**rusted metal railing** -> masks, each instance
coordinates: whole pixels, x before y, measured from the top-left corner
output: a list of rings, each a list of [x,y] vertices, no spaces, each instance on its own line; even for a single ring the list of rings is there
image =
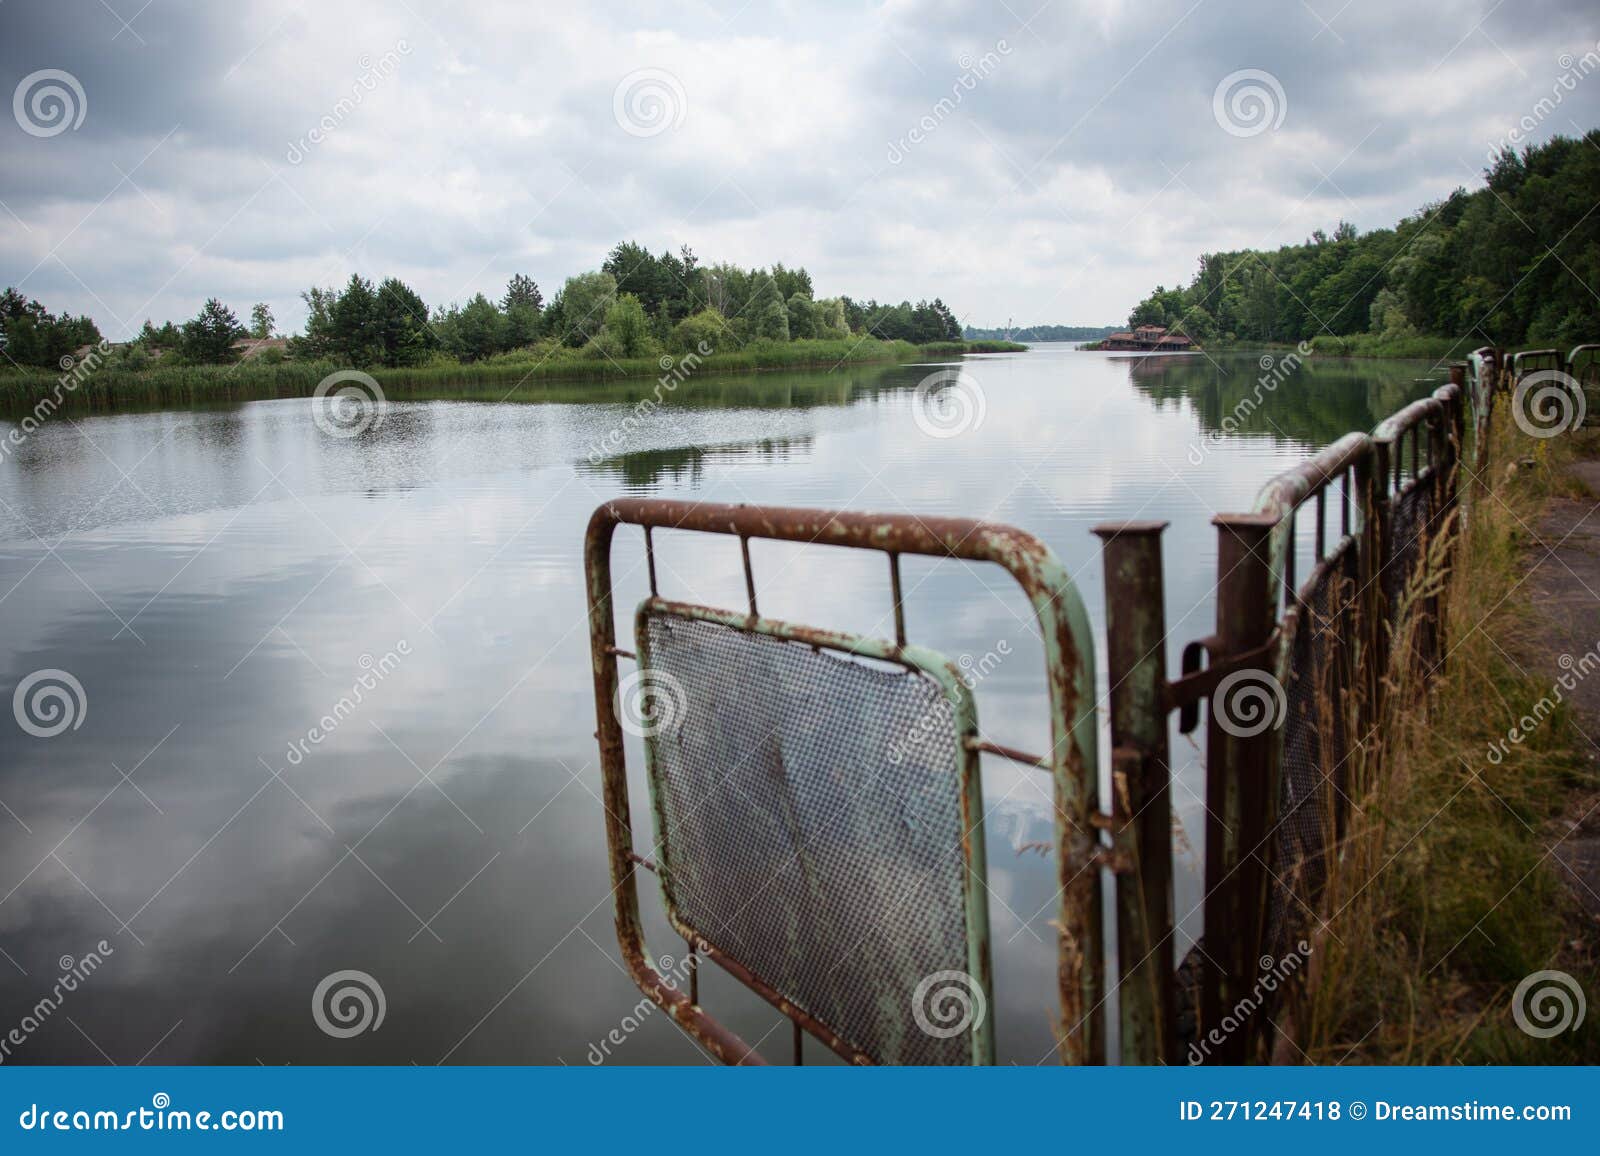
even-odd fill
[[[1450,382],[1363,433],[1351,432],[1264,486],[1250,512],[1217,516],[1216,614],[1213,632],[1182,647],[1178,677],[1169,677],[1160,521],[1111,522],[1094,528],[1104,545],[1111,800],[1100,800],[1093,646],[1082,601],[1057,557],[1039,540],[1016,528],[969,520],[628,499],[604,503],[590,519],[585,552],[596,708],[617,931],[627,969],[641,988],[714,1055],[728,1062],[762,1062],[753,1049],[700,1006],[697,983],[683,993],[653,966],[645,945],[636,882],[640,867],[660,875],[668,919],[696,953],[718,964],[794,1020],[797,1058],[802,1030],[854,1062],[880,1062],[900,1054],[880,1040],[865,1042],[805,1003],[684,912],[669,810],[661,801],[664,750],[644,737],[656,837],[646,855],[631,824],[617,660],[655,666],[653,623],[699,623],[757,638],[888,663],[937,683],[956,720],[969,967],[986,991],[990,980],[978,755],[986,753],[1045,769],[1053,780],[1058,911],[1057,1034],[1065,1063],[1102,1063],[1108,1058],[1104,1005],[1117,994],[1121,1062],[1155,1064],[1180,1060],[1180,1006],[1191,1006],[1206,1062],[1239,1063],[1267,1057],[1271,1016],[1233,1016],[1234,1030],[1213,1033],[1250,994],[1265,964],[1314,921],[1320,892],[1344,829],[1353,783],[1401,671],[1431,677],[1447,655],[1442,574],[1451,565],[1452,527],[1482,491],[1498,398],[1535,373],[1556,370],[1583,385],[1600,385],[1600,345],[1580,345],[1570,352],[1479,349],[1450,369]],[[995,563],[1013,575],[1034,608],[1044,643],[1051,732],[1048,752],[1040,756],[983,738],[969,689],[946,659],[908,643],[899,564],[903,554]],[[894,610],[894,639],[869,638],[772,620],[759,614],[749,544],[753,538],[870,550],[885,554]],[[1199,727],[1206,706],[1203,938],[1196,948],[1197,968],[1176,967],[1169,725],[1188,735]],[[747,608],[731,611],[668,601],[659,593],[652,534],[662,531],[728,535],[740,539]],[[642,526],[651,595],[638,606],[635,651],[617,645],[610,548],[618,525]],[[1100,896],[1113,887],[1117,973],[1108,988]],[[1268,719],[1230,715],[1229,694],[1254,687]],[[992,1037],[974,1035],[970,1062],[992,1061]]]

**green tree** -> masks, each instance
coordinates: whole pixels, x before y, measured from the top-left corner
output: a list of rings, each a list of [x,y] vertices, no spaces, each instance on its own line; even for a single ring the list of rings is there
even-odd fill
[[[275,326],[275,320],[270,306],[264,302],[257,302],[252,307],[251,314],[250,335],[259,340],[264,340],[272,337]]]
[[[508,283],[506,291],[500,303],[503,312],[509,314],[518,307],[530,310],[536,315],[540,312],[543,306],[543,298],[537,282],[521,273],[513,275]]]
[[[331,333],[331,352],[347,365],[361,367],[381,362],[383,358],[382,323],[377,296],[371,282],[353,273],[343,292],[337,295],[330,309]]]
[[[155,327],[150,320],[146,319],[136,340],[149,351],[177,349],[181,343],[181,332],[173,322],[167,321],[160,327]]]
[[[731,329],[726,318],[714,309],[706,308],[681,321],[674,327],[670,344],[676,353],[688,353],[693,352],[706,355],[732,343]]]
[[[374,304],[375,332],[382,363],[390,367],[413,365],[423,361],[437,345],[437,340],[429,324],[427,306],[416,292],[396,278],[388,278],[379,286]]]
[[[646,356],[652,352],[653,342],[650,324],[640,300],[631,293],[623,293],[618,296],[607,312],[602,333],[611,340],[606,345],[607,352],[615,356],[634,358]]]
[[[772,293],[764,296],[755,320],[755,335],[761,338],[777,341],[789,341],[789,316],[786,304],[774,289]]]
[[[500,351],[504,346],[504,316],[496,304],[480,293],[469,300],[456,316],[455,333],[457,356],[466,361],[480,360]]]
[[[813,302],[813,332],[818,338],[829,339],[842,339],[850,336],[850,326],[843,301],[839,297]]]
[[[504,345],[507,350],[533,344],[539,337],[541,330],[541,316],[539,311],[525,305],[516,305],[504,311]]]
[[[816,337],[815,304],[809,296],[796,292],[788,298],[787,304],[788,322],[788,331],[790,338],[796,340]]]
[[[611,274],[601,271],[577,275],[567,280],[561,292],[565,332],[555,334],[571,346],[581,346],[601,330],[606,316],[617,296],[617,282]]]
[[[0,297],[0,348],[10,360],[22,365],[58,367],[64,357],[74,355],[83,346],[96,344],[103,339],[96,326],[87,316],[75,317],[64,313],[59,316],[50,313],[39,301],[27,298],[15,288],[8,288]]]
[[[233,312],[215,298],[207,300],[197,316],[183,325],[180,352],[185,360],[196,363],[224,363],[234,360],[233,345],[248,335]]]

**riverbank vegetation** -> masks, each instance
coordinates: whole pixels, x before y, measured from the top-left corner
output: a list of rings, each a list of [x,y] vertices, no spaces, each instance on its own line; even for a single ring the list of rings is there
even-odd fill
[[[465,302],[430,307],[414,289],[395,277],[374,281],[355,274],[341,287],[312,286],[302,294],[307,314],[304,331],[263,351],[240,347],[244,338],[272,342],[273,315],[265,302],[253,305],[248,330],[227,305],[213,298],[186,324],[146,322],[129,349],[126,369],[144,368],[144,363],[226,364],[246,354],[305,361],[333,360],[351,368],[425,366],[447,361],[465,365],[528,349],[543,362],[551,351],[576,350],[593,359],[617,362],[696,350],[707,342],[723,353],[756,343],[845,341],[854,337],[915,344],[963,342],[960,324],[940,299],[894,304],[815,295],[810,274],[800,267],[745,268],[727,263],[702,265],[689,247],[657,255],[629,241],[613,248],[599,269],[569,277],[547,302],[538,284],[525,274],[515,274],[498,300],[479,292]],[[11,366],[43,368],[102,338],[90,317],[57,316],[12,288],[0,298],[0,343]]]
[[[1481,345],[1567,347],[1592,338],[1600,327],[1600,308],[1589,286],[1600,285],[1600,214],[1591,213],[1594,189],[1600,188],[1600,129],[1576,139],[1559,137],[1517,153],[1506,149],[1486,171],[1484,186],[1470,192],[1461,187],[1392,227],[1362,234],[1344,221],[1330,235],[1318,230],[1304,245],[1203,254],[1195,278],[1185,287],[1158,287],[1131,312],[1130,325],[1157,324],[1204,342],[1231,340],[1247,343],[1315,341],[1315,351],[1348,355],[1458,357]]]
[[[697,373],[739,372],[1022,350],[1027,346],[1008,341],[965,341],[955,317],[940,299],[894,304],[814,295],[811,277],[804,268],[746,268],[726,263],[702,265],[689,248],[657,255],[630,241],[613,248],[599,269],[569,277],[548,301],[533,278],[516,273],[496,300],[480,292],[464,302],[432,307],[398,277],[375,281],[354,274],[342,287],[312,286],[302,294],[308,315],[303,332],[284,338],[274,336],[272,310],[256,302],[247,328],[229,306],[212,298],[186,323],[146,321],[133,341],[105,345],[92,318],[57,315],[13,289],[0,296],[0,406],[15,410],[59,391],[59,373],[97,346],[93,374],[73,387],[64,405],[102,409],[117,404],[188,404],[209,400],[306,395],[333,369],[361,369],[395,389],[458,391],[466,387],[517,387],[528,382],[653,377],[689,357]]]
[[[1447,663],[1429,689],[1408,673],[1392,671],[1391,715],[1348,771],[1351,816],[1325,890],[1318,942],[1305,998],[1287,1019],[1279,1057],[1287,1062],[1416,1064],[1596,1062],[1600,1038],[1587,1027],[1541,1039],[1518,1029],[1510,1010],[1517,984],[1538,971],[1564,970],[1592,994],[1600,978],[1595,927],[1576,895],[1582,887],[1551,846],[1593,807],[1600,787],[1585,730],[1553,689],[1550,654],[1530,661],[1529,641],[1550,639],[1525,584],[1530,564],[1545,552],[1532,537],[1547,501],[1577,486],[1565,469],[1578,435],[1541,441],[1523,436],[1501,411],[1487,491],[1472,503],[1447,588],[1450,608]],[[1593,455],[1600,446],[1590,432],[1577,452]]]
[[[928,355],[924,349],[905,342],[886,342],[869,336],[840,339],[779,342],[757,339],[742,347],[681,358],[668,354],[646,357],[598,358],[553,344],[536,345],[466,363],[440,357],[415,366],[371,366],[366,370],[389,396],[499,400],[538,393],[544,384],[650,379],[683,372],[696,377],[793,369],[834,369],[865,364],[913,361]],[[58,408],[94,411],[311,396],[325,376],[349,366],[334,360],[256,359],[225,365],[154,364],[130,371],[114,356],[90,373],[82,374],[70,390],[61,389],[61,373],[0,373],[0,413],[16,414],[33,409],[42,398],[59,398]]]

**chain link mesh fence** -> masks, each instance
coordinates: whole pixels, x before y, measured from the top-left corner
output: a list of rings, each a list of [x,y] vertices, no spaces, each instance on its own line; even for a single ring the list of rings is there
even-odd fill
[[[646,617],[640,657],[680,695],[671,726],[652,737],[649,770],[658,814],[663,882],[674,921],[725,953],[865,1055],[881,1063],[962,1064],[973,1062],[973,1034],[933,1019],[912,1004],[925,978],[944,971],[963,977],[969,970],[960,736],[943,688],[927,673],[869,663],[785,638],[653,612]]]

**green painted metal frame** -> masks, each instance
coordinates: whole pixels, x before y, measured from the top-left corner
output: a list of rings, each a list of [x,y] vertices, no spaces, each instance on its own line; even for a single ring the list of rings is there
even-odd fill
[[[716,1057],[731,1063],[763,1063],[752,1048],[661,977],[648,960],[639,915],[636,868],[655,865],[634,850],[621,723],[617,711],[617,658],[630,656],[617,646],[610,548],[618,524],[643,526],[653,595],[658,597],[650,534],[656,528],[738,536],[743,547],[750,612],[745,621],[759,620],[747,544],[751,538],[875,550],[888,555],[895,602],[896,649],[906,646],[898,561],[901,554],[997,563],[1017,581],[1037,616],[1043,644],[1051,731],[1049,753],[1041,759],[983,742],[976,749],[1037,764],[1051,773],[1054,794],[1058,912],[1058,1046],[1065,1064],[1103,1064],[1106,1052],[1102,872],[1108,863],[1099,804],[1093,637],[1084,604],[1060,558],[1034,536],[1010,526],[969,519],[620,498],[596,508],[585,536],[585,564],[597,723],[617,933],[625,964],[639,987]],[[691,944],[757,991],[759,980],[709,944]],[[828,1030],[792,1008],[794,1020],[815,1034]]]
[[[640,671],[653,670],[647,630],[651,616],[671,617],[711,624],[896,665],[934,680],[950,708],[955,729],[962,823],[963,901],[968,950],[967,971],[981,988],[988,1006],[993,1007],[993,973],[991,960],[980,756],[974,743],[979,733],[975,699],[956,665],[941,654],[926,648],[841,632],[831,632],[737,612],[649,597],[640,603],[635,616],[636,652]],[[673,888],[673,857],[659,781],[659,734],[650,731],[644,738],[647,776],[657,836],[657,873],[669,921],[685,939],[754,975],[736,956],[682,918]],[[876,1061],[838,1033],[833,1026],[812,1017],[808,1030],[848,1061],[860,1063]],[[975,1017],[971,1041],[973,1064],[994,1063],[993,1016]],[[787,1015],[796,1009],[765,983],[755,989]]]

